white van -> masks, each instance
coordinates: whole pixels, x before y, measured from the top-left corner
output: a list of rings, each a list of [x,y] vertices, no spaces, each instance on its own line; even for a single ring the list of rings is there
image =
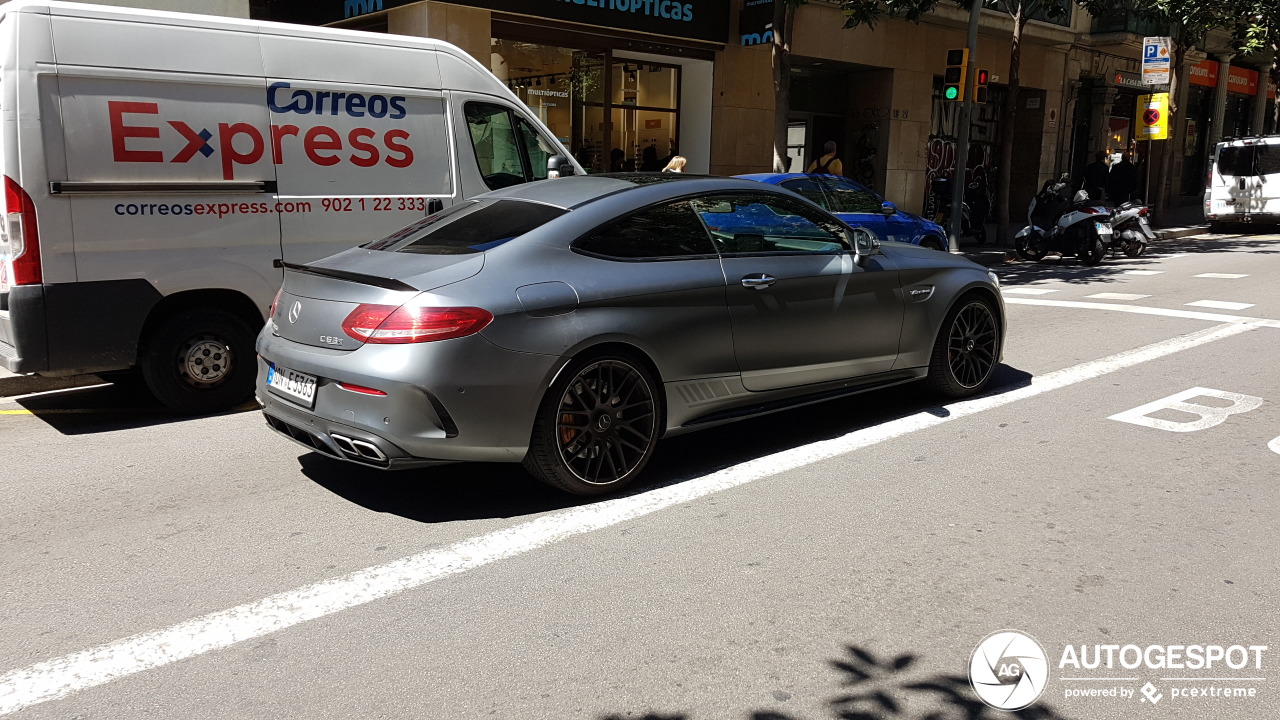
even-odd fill
[[[1256,137],[1232,139],[1216,144],[1208,176],[1204,200],[1205,218],[1213,227],[1236,223],[1280,223],[1280,135]]]
[[[251,397],[255,370],[253,340],[281,282],[281,263],[305,263],[381,236],[471,195],[548,176],[548,161],[565,174],[583,172],[545,126],[485,67],[455,46],[427,39],[193,15],[26,0],[0,5],[0,170],[3,176],[5,221],[0,239],[0,362],[13,373],[61,374],[138,372],[158,399],[177,409],[198,413],[228,407]]]

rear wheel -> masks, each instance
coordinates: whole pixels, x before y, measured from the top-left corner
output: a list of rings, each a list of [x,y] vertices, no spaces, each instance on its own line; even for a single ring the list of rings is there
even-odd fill
[[[1146,247],[1146,243],[1138,240],[1130,240],[1125,246],[1124,253],[1127,257],[1134,258],[1141,256],[1145,251]]]
[[[245,401],[252,395],[256,373],[253,330],[236,315],[221,310],[199,309],[176,314],[161,322],[146,340],[141,356],[141,373],[153,395],[163,403],[178,412],[193,414],[209,413],[231,408]]]
[[[1090,237],[1083,242],[1086,243],[1079,254],[1080,261],[1085,265],[1094,266],[1100,264],[1106,256],[1106,248],[1099,237]]]
[[[997,360],[1001,341],[999,323],[992,302],[975,295],[971,295],[962,299],[946,318],[936,339],[926,380],[933,390],[945,396],[956,398],[969,396],[982,391],[990,380]]]
[[[651,457],[660,431],[661,409],[660,385],[643,364],[627,356],[611,353],[575,360],[548,392],[538,410],[529,451],[523,463],[526,470],[539,480],[565,491],[580,495],[599,495],[619,490],[639,475]]]

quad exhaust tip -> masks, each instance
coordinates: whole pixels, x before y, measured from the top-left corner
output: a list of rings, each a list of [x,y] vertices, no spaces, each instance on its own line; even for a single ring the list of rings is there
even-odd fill
[[[351,438],[337,434],[330,434],[330,437],[340,450],[346,455],[353,458],[381,463],[389,462],[387,456],[375,445],[367,441]]]

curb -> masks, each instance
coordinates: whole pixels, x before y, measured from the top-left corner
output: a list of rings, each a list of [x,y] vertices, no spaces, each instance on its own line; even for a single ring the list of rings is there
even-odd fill
[[[5,398],[33,393],[82,387],[101,384],[105,381],[94,375],[79,375],[64,377],[45,377],[30,375],[15,375],[0,368],[0,398]]]
[[[1175,239],[1195,235],[1209,233],[1210,229],[1208,225],[1196,225],[1198,226],[1158,228],[1152,229],[1158,240],[1164,240]]]

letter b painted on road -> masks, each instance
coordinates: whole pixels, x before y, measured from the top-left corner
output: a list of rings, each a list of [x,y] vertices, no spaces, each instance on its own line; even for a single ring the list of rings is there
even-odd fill
[[[1230,415],[1243,413],[1256,409],[1264,400],[1259,397],[1199,387],[1195,387],[1170,396],[1109,417],[1109,419],[1172,432],[1191,432],[1208,429],[1224,423]],[[1162,410],[1188,414],[1195,418],[1187,420],[1173,420],[1150,417]],[[1192,398],[1216,398],[1230,404],[1224,407],[1213,406],[1188,401]]]

